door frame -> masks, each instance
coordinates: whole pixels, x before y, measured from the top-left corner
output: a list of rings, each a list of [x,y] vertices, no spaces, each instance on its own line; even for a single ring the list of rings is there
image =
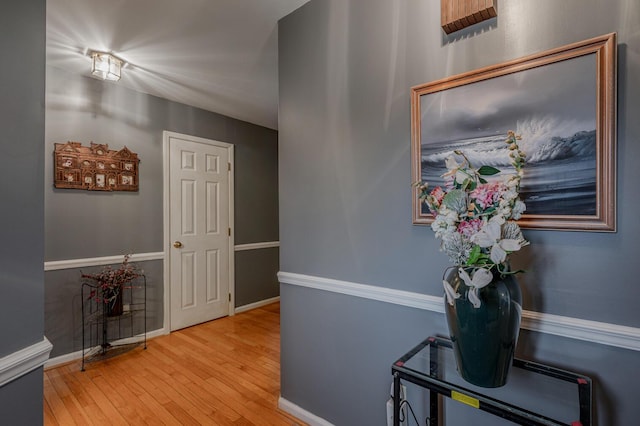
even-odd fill
[[[171,331],[171,264],[170,260],[171,252],[170,225],[170,180],[169,141],[171,137],[181,138],[200,143],[226,148],[228,153],[229,169],[229,226],[230,230],[229,241],[229,298],[229,316],[233,316],[235,312],[235,274],[234,267],[235,263],[234,222],[234,145],[225,142],[168,131],[163,131],[163,229],[164,261],[163,269],[164,279],[164,312],[163,327],[167,334]]]

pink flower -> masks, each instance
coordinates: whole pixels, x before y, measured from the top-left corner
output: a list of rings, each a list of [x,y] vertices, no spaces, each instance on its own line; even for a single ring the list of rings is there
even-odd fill
[[[438,210],[442,202],[442,201],[446,194],[442,188],[438,186],[438,187],[434,188],[426,198],[427,203],[431,212],[435,214]]]
[[[469,238],[473,235],[477,233],[481,229],[483,222],[481,219],[472,219],[467,221],[461,221],[457,227],[457,231],[461,234]]]
[[[438,204],[442,204],[441,203],[443,199],[446,194],[442,188],[438,186],[431,191],[430,195],[436,200]]]
[[[505,189],[503,183],[489,183],[485,184],[480,185],[469,194],[481,208],[485,209],[493,205],[499,201],[501,195]]]

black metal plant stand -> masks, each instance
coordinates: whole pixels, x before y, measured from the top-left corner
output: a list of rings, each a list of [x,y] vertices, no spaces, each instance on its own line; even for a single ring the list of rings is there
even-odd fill
[[[110,312],[108,304],[103,302],[105,297],[99,285],[89,282],[83,282],[81,294],[82,300],[82,362],[81,371],[85,371],[85,363],[106,359],[124,352],[142,344],[146,350],[146,316],[147,284],[145,275],[140,275],[139,277],[123,285],[121,292],[123,311],[115,315]]]

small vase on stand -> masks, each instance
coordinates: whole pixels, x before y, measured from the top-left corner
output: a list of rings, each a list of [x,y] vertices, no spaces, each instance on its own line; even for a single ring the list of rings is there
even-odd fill
[[[105,304],[106,317],[113,317],[118,316],[123,314],[123,289],[121,285],[117,288],[105,293],[107,300]]]
[[[493,270],[493,278],[490,283],[480,289],[476,289],[477,299],[473,301],[469,300],[469,293],[474,289],[466,284],[460,276],[459,268],[455,267],[449,271],[445,279],[456,294],[456,298],[445,298],[445,311],[458,371],[462,378],[472,384],[482,387],[493,388],[503,386],[507,381],[509,371],[512,364],[520,327],[522,298],[520,288],[514,276]]]

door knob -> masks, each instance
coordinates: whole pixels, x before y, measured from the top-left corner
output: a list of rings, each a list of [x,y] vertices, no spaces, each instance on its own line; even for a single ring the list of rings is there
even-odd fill
[[[182,248],[183,246],[183,244],[179,241],[175,241],[173,244],[174,248]]]

